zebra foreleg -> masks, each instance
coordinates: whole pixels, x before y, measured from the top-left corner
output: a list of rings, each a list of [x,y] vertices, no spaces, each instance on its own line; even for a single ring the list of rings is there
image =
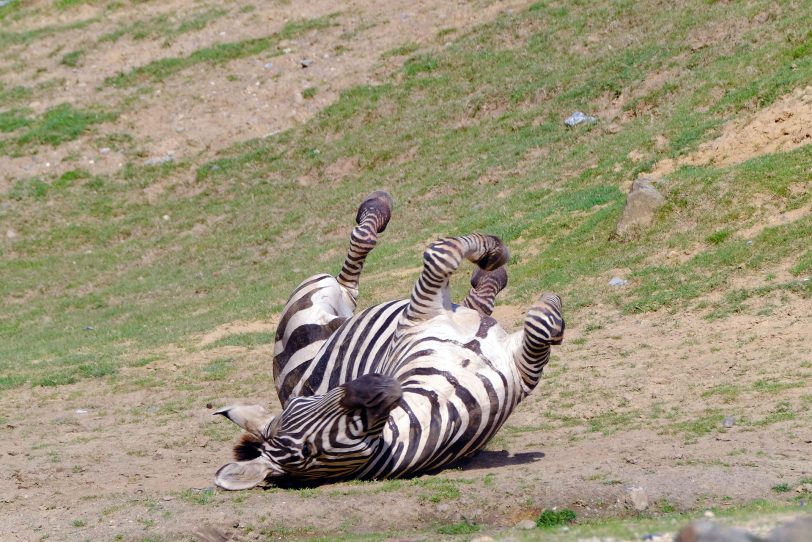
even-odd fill
[[[529,394],[539,382],[544,368],[549,360],[551,346],[562,344],[565,327],[565,323],[561,312],[562,308],[561,299],[557,294],[546,293],[541,295],[534,307],[530,309],[525,317],[523,330],[517,333],[521,340],[515,342],[513,355],[522,383],[522,391],[524,395]]]
[[[468,236],[440,239],[428,247],[423,255],[423,270],[413,288],[410,300],[399,322],[399,327],[415,325],[452,308],[448,288],[449,278],[465,258],[475,263],[484,271],[492,271],[504,265],[509,256],[507,248],[498,237],[480,234],[474,234]]]
[[[474,310],[485,316],[490,316],[494,309],[496,295],[507,286],[508,278],[506,268],[504,265],[492,271],[486,271],[480,268],[476,268],[471,277],[471,289],[461,305]]]

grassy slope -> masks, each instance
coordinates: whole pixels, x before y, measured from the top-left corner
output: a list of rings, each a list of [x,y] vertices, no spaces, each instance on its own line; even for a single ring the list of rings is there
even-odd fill
[[[655,2],[605,1],[567,3],[538,2],[525,12],[505,16],[440,50],[418,53],[382,85],[357,87],[300,129],[240,145],[203,166],[183,162],[154,166],[129,165],[119,175],[91,178],[80,170],[58,178],[22,179],[0,200],[0,233],[12,227],[19,235],[0,245],[0,387],[58,384],[112,373],[144,351],[236,319],[266,319],[279,309],[294,286],[312,272],[337,270],[357,201],[371,189],[386,188],[396,196],[397,212],[383,242],[370,259],[363,303],[406,295],[413,277],[394,273],[418,265],[421,247],[435,236],[481,230],[501,235],[514,251],[507,302],[528,303],[539,292],[552,288],[565,294],[570,309],[596,301],[614,303],[630,311],[696,309],[698,299],[743,274],[765,275],[781,264],[800,277],[812,270],[810,217],[765,231],[749,243],[726,234],[753,225],[752,199],[765,198],[781,210],[806,205],[811,195],[791,191],[792,184],[809,179],[812,146],[726,168],[684,168],[671,176],[665,189],[668,201],[653,228],[632,243],[613,238],[613,229],[625,203],[622,186],[658,159],[682,155],[715,135],[726,120],[769,103],[812,78],[812,1],[778,8],[765,1],[724,4],[690,1],[666,10]],[[601,124],[567,129],[561,120],[574,110],[596,111],[612,97],[640,88],[647,75],[664,70],[682,74],[660,88],[628,102],[630,121],[614,131]],[[810,282],[767,283],[761,290],[730,291],[723,300],[698,305],[708,314],[722,316],[754,295],[810,295]],[[731,23],[735,34],[694,48],[688,43],[698,31]],[[632,286],[621,295],[599,286],[618,268],[631,270]],[[682,265],[653,266],[651,256],[671,250],[690,250],[696,254]],[[148,204],[142,190],[156,181],[169,183],[169,194],[159,204]],[[338,181],[328,174],[331,163],[349,160],[357,162],[357,173]],[[35,123],[3,137],[7,142],[42,124]],[[654,147],[658,134],[669,140],[667,148]],[[637,149],[645,158],[637,164],[628,157]],[[761,11],[774,14],[753,24]]]

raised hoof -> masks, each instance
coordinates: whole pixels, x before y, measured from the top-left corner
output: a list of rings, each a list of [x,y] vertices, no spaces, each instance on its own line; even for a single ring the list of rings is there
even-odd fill
[[[495,236],[488,235],[488,244],[491,245],[483,256],[476,262],[478,267],[486,271],[493,271],[506,264],[509,258],[509,252],[507,246],[503,243],[501,239]]]
[[[392,210],[394,203],[390,194],[385,191],[375,191],[364,200],[359,207],[356,218],[356,223],[361,224],[366,218],[371,216],[374,220],[377,233],[384,232],[391,217]]]
[[[497,294],[507,286],[508,281],[508,277],[505,265],[491,271],[484,270],[478,267],[474,271],[471,278],[471,286],[477,290],[481,283],[484,287],[486,283],[494,283]]]

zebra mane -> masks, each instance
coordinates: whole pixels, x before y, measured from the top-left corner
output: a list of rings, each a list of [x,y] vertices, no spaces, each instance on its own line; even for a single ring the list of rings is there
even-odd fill
[[[236,444],[233,451],[235,460],[240,461],[245,461],[255,459],[261,455],[263,440],[249,433],[246,433],[241,436],[240,442]]]

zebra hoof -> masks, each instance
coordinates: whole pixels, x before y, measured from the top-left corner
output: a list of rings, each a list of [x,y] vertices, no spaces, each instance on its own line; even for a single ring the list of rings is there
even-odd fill
[[[471,286],[476,289],[489,283],[493,284],[497,293],[504,289],[507,285],[508,281],[508,277],[505,265],[491,271],[487,271],[477,267],[474,271],[471,278]]]
[[[478,267],[486,271],[493,271],[506,264],[509,258],[509,252],[507,246],[503,243],[501,239],[495,236],[487,235],[488,240],[491,245],[482,257],[476,262]]]
[[[372,217],[375,222],[376,231],[379,233],[384,232],[391,217],[392,210],[394,203],[390,194],[385,191],[375,191],[364,200],[359,207],[356,218],[356,223],[360,224],[368,217]]]

